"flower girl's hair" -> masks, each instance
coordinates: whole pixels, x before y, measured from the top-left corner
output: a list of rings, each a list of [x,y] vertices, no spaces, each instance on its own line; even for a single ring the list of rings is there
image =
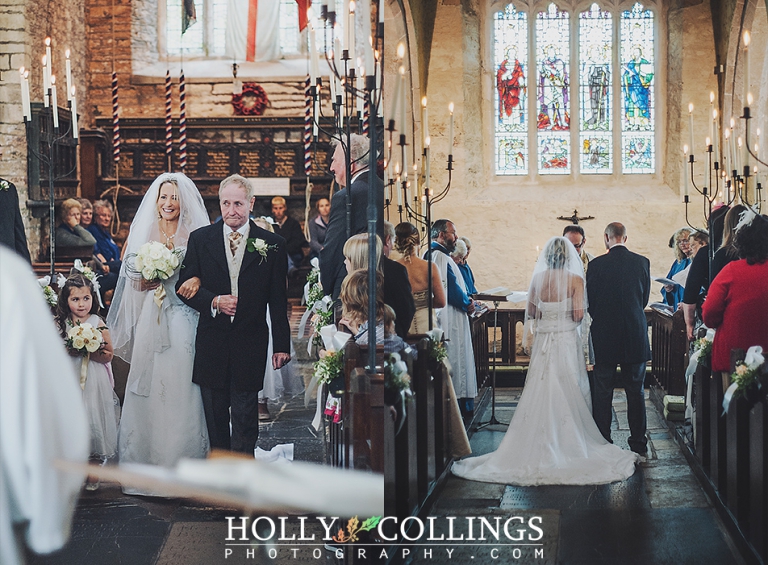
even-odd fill
[[[91,314],[97,314],[99,310],[99,303],[94,286],[91,281],[82,274],[77,273],[69,276],[63,286],[60,290],[56,310],[56,322],[62,336],[66,334],[66,324],[71,314],[68,303],[68,299],[73,288],[81,288],[86,287],[90,289],[92,300]]]

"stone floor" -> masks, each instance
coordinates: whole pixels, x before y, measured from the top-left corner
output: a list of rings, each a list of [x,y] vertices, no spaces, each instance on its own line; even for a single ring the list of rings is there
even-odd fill
[[[714,565],[743,563],[718,517],[705,496],[666,424],[650,401],[646,399],[649,445],[648,458],[631,478],[623,482],[597,486],[566,486],[522,487],[474,482],[450,476],[429,514],[438,517],[457,516],[522,517],[526,523],[531,516],[541,517],[541,528],[545,533],[537,545],[474,543],[450,547],[433,546],[410,547],[409,563],[448,563],[448,549],[453,549],[450,562],[477,565],[488,563],[533,563],[569,565],[649,565],[676,564]],[[475,455],[492,451],[498,446],[506,430],[506,425],[494,425],[472,433],[471,444]],[[629,435],[626,413],[626,400],[623,390],[617,390],[614,397],[613,440],[624,449]],[[500,389],[497,393],[496,418],[505,424],[510,421],[522,389]],[[490,420],[490,402],[478,419],[483,422]],[[445,526],[439,517],[436,524]]]

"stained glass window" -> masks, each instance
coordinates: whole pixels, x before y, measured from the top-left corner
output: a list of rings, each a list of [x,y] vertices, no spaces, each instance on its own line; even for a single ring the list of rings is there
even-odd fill
[[[571,26],[569,12],[563,11],[578,3],[573,0],[560,0],[561,6],[551,3],[541,12],[520,11],[511,4],[494,14],[493,48],[495,149],[496,175],[536,175],[569,174],[576,170],[583,174],[655,173],[655,76],[654,14],[638,3],[628,10],[606,9],[605,5],[593,3],[583,12],[574,12],[578,25]],[[571,123],[572,100],[577,97],[577,118]],[[529,37],[528,19],[535,17],[532,30]],[[535,98],[529,102],[526,96],[530,93]],[[579,59],[571,64],[571,54]],[[531,79],[531,90],[526,89]]]
[[[528,45],[527,18],[525,13],[516,11],[511,4],[503,11],[497,12],[494,17],[494,67],[496,75],[495,102],[496,175],[528,174],[528,127],[527,104]]]
[[[592,4],[589,10],[579,14],[579,74],[580,118],[580,165],[582,173],[609,173],[613,172],[612,151],[612,99],[611,92],[612,68],[612,20],[609,12],[600,10],[597,4]]]
[[[622,113],[621,120],[622,136],[621,149],[622,169],[623,173],[653,173],[655,169],[655,157],[654,124],[655,120],[654,69],[655,56],[654,47],[654,16],[650,10],[646,10],[637,2],[632,9],[623,12],[621,18],[621,40],[620,58],[622,71],[621,82]]]
[[[537,109],[538,174],[567,174],[571,171],[570,143],[569,67],[570,63],[569,50],[570,37],[569,14],[559,10],[555,4],[550,4],[546,12],[539,12],[536,21],[536,48],[537,83],[536,87]]]

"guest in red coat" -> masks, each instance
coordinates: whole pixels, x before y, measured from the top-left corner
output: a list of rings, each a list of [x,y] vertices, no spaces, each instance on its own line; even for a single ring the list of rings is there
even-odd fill
[[[707,298],[703,306],[703,321],[708,327],[716,329],[712,352],[712,372],[723,372],[723,384],[725,389],[730,373],[730,354],[732,349],[747,349],[758,344],[768,351],[768,216],[755,215],[750,209],[742,213],[742,219],[737,227],[734,243],[741,259],[725,266],[711,284]]]

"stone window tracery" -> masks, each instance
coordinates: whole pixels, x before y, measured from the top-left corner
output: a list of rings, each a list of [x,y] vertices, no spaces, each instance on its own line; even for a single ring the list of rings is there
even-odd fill
[[[621,174],[655,173],[655,14],[639,3],[626,7],[593,5],[569,9],[554,3],[543,4],[524,6],[509,4],[493,14],[493,37],[495,165],[497,175],[612,174],[617,169]],[[533,20],[533,29],[529,29],[528,20]]]

